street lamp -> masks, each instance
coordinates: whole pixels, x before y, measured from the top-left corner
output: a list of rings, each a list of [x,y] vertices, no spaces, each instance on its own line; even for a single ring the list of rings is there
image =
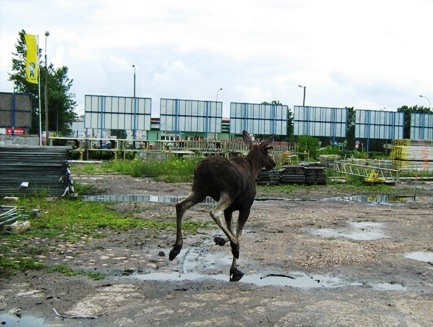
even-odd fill
[[[421,95],[418,96],[424,98],[428,101],[429,105],[429,109],[431,112],[431,103],[428,97]]]
[[[305,106],[306,91],[306,86],[300,85],[298,85],[298,87],[303,88],[303,106]]]
[[[133,126],[133,139],[135,142],[136,136],[136,68],[134,64],[132,66],[134,70],[133,79],[133,109],[134,113]],[[135,144],[134,142],[134,146],[135,148]]]
[[[49,145],[49,139],[48,120],[48,90],[47,92],[48,86],[48,71],[47,52],[47,39],[49,35],[49,31],[45,31],[45,67],[46,71],[45,82],[45,123],[46,141],[46,145]]]
[[[133,69],[134,69],[133,80],[133,96],[135,99],[136,93],[136,69],[135,65],[132,65]]]
[[[223,90],[223,88],[219,88],[216,94],[216,101],[218,101],[218,96],[219,92]]]

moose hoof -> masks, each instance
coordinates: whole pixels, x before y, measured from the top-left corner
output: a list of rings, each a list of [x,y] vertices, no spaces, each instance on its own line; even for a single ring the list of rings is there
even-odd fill
[[[240,280],[244,275],[244,273],[237,269],[236,269],[230,272],[230,282],[236,282]]]
[[[223,239],[225,238],[219,237],[215,237],[214,240],[215,243],[220,246],[224,246],[226,244],[227,240]]]
[[[172,261],[180,252],[182,248],[182,246],[180,245],[175,245],[172,249],[169,254],[169,260]]]
[[[239,244],[236,244],[231,242],[231,248],[233,256],[237,259],[239,259],[240,248]]]

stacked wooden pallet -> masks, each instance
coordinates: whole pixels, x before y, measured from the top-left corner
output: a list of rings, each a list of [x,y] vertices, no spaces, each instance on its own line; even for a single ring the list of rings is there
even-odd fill
[[[305,180],[306,184],[311,185],[326,185],[326,181],[325,168],[316,166],[317,167],[307,167],[309,166],[305,167]]]
[[[268,184],[266,185],[289,184],[297,184],[320,185],[325,185],[326,183],[325,167],[315,164],[303,166],[284,166],[279,170],[268,170],[270,171],[263,170],[259,175],[257,179],[257,183],[261,185]]]
[[[0,146],[0,196],[44,195],[51,196],[62,196],[65,186],[61,179],[66,173],[68,166],[68,153],[72,147],[53,147],[31,146]]]
[[[303,184],[306,182],[305,177],[305,170],[303,166],[284,166],[279,170],[280,178],[280,182],[284,184]]]
[[[391,156],[394,169],[398,169],[405,173],[411,173],[415,172],[422,173],[429,173],[433,172],[433,140],[412,140],[404,139],[402,140],[394,140],[391,150],[390,156]]]
[[[276,170],[267,170],[263,169],[261,173],[259,175],[256,181],[257,181],[257,184],[262,185],[278,185],[279,183],[280,176],[278,171]]]

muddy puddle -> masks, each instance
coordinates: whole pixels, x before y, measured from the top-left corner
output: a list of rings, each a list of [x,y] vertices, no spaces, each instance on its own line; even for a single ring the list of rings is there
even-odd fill
[[[335,201],[358,202],[373,204],[400,204],[416,202],[417,203],[433,203],[433,197],[415,196],[378,195],[374,196],[355,195],[352,196],[329,198],[324,199],[320,201]],[[182,196],[164,196],[154,195],[132,194],[115,194],[107,195],[102,195],[82,196],[83,201],[98,202],[143,202],[166,203],[177,203],[186,197]],[[274,198],[256,198],[255,201],[298,201],[298,199]],[[212,198],[208,197],[201,204],[214,204],[215,202]]]
[[[308,274],[304,272],[297,271],[287,274],[270,274],[266,275],[252,274],[246,274],[238,283],[243,283],[252,284],[259,287],[269,286],[288,287],[303,289],[331,288],[348,287],[368,287],[380,291],[407,291],[406,287],[400,284],[394,283],[373,283],[369,284],[364,282],[351,282],[339,277],[335,277],[328,275],[312,274]],[[212,280],[229,282],[229,277],[223,274],[207,275],[197,273],[159,272],[154,272],[146,274],[135,274],[129,277],[142,281],[176,282],[179,281],[197,281]]]
[[[114,194],[112,195],[101,195],[83,196],[82,199],[83,201],[94,202],[142,202],[165,203],[176,203],[180,201],[186,197],[174,196],[162,196],[154,195],[132,194]],[[213,199],[208,197],[201,204],[207,204],[216,203]]]
[[[346,226],[338,228],[322,228],[309,230],[311,234],[319,236],[326,238],[331,238],[342,237],[351,239],[359,241],[366,241],[380,239],[388,237],[384,230],[385,224],[383,223],[370,222],[347,222]]]
[[[349,283],[341,278],[337,277],[333,277],[326,275],[315,275],[317,274],[308,275],[303,272],[292,272],[289,274],[273,274],[265,275],[253,274],[249,275],[247,274],[238,282],[242,283],[253,284],[257,286],[284,286],[296,288],[332,288],[350,286],[361,286],[361,283]],[[172,272],[170,273],[160,273],[138,274],[132,276],[132,278],[149,281],[195,281],[206,280],[229,281],[228,275],[223,274],[211,275],[207,275],[195,273],[180,273]]]
[[[11,314],[0,314],[0,323],[2,326],[11,327],[42,327],[46,326],[43,319],[37,318],[33,316],[19,316]]]
[[[411,259],[423,262],[427,262],[433,265],[433,252],[425,251],[420,251],[416,252],[412,252],[405,254],[405,257]]]
[[[433,197],[417,196],[409,196],[387,195],[377,195],[373,196],[359,195],[352,196],[329,198],[322,200],[324,201],[338,201],[355,202],[359,202],[373,204],[393,204],[418,203],[433,203]]]

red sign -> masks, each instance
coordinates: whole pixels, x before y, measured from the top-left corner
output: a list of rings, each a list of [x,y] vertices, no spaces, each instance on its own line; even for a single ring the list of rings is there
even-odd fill
[[[14,128],[14,133],[12,133],[12,129],[11,127],[7,127],[6,130],[6,134],[9,135],[22,135],[26,134],[26,132],[25,128]]]

